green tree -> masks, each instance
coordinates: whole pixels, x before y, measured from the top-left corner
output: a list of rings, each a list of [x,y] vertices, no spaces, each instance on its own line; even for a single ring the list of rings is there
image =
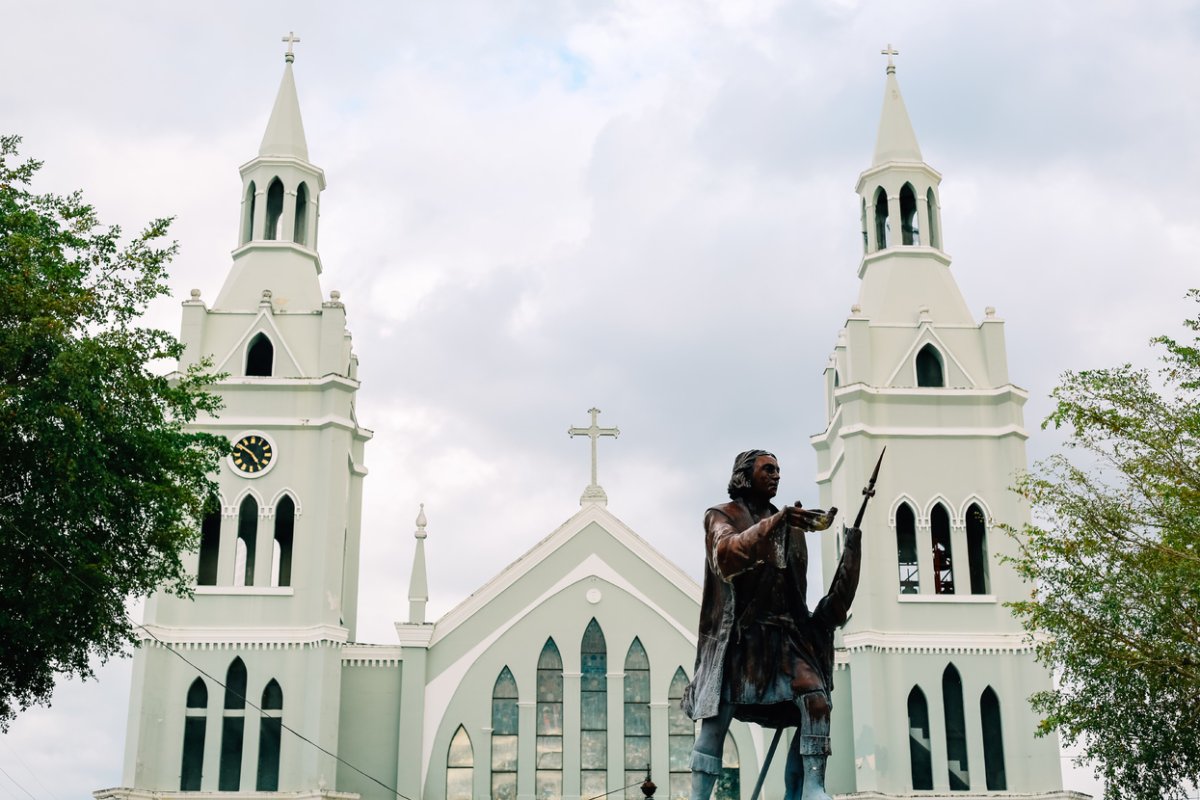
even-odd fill
[[[170,220],[158,219],[125,244],[117,227],[103,227],[78,192],[65,197],[31,192],[30,186],[40,162],[18,159],[19,137],[0,137],[0,730],[30,704],[48,702],[57,676],[91,677],[90,660],[119,654],[136,638],[124,606],[127,598],[147,595],[162,585],[177,592],[189,591],[180,556],[195,544],[197,518],[216,491],[213,476],[226,441],[187,429],[199,413],[216,413],[219,400],[207,390],[216,378],[199,370],[168,376],[150,369],[155,361],[179,358],[183,346],[165,331],[138,327],[149,301],[167,292],[165,267],[176,251],[175,243],[162,244]]]
[[[1151,342],[1160,352],[1160,368],[1153,371],[1130,366],[1067,373],[1053,395],[1058,406],[1044,424],[1068,431],[1067,452],[1041,462],[1018,482],[1017,490],[1030,501],[1035,522],[1019,533],[1016,567],[1036,587],[1027,601],[1012,604],[1027,630],[1036,634],[1038,659],[1060,676],[1058,688],[1032,696],[1033,707],[1045,715],[1040,732],[1059,731],[1066,742],[1080,745],[1107,784],[1107,796],[1121,798],[1184,798],[1186,784],[1200,780],[1200,336],[1200,319],[1187,320],[1190,344],[1162,335]]]

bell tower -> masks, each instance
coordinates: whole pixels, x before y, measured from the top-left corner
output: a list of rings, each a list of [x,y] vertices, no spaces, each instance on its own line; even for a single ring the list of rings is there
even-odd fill
[[[967,798],[1004,790],[1042,797],[1063,796],[1057,737],[1034,738],[1038,720],[1026,702],[1031,693],[1050,686],[1050,676],[1034,661],[1032,645],[1003,603],[1024,597],[1029,590],[1002,558],[1015,547],[1000,525],[1021,526],[1029,511],[1008,487],[1026,463],[1023,409],[1028,394],[1009,379],[1002,322],[989,307],[979,321],[971,314],[951,272],[951,259],[944,249],[940,211],[940,174],[924,161],[901,94],[890,44],[882,111],[872,162],[856,182],[862,213],[863,253],[858,269],[860,289],[825,369],[826,429],[810,439],[817,452],[820,501],[853,513],[862,498],[860,492],[882,448],[887,447],[875,498],[864,522],[862,576],[849,623],[837,636],[832,749],[827,785],[831,792],[893,797],[912,795]],[[840,536],[822,539],[824,574],[831,575],[840,554]]]
[[[204,519],[196,552],[190,556],[196,584],[192,599],[158,593],[147,602],[142,645],[136,653],[122,787],[106,797],[185,792],[304,792],[315,798],[336,785],[336,759],[282,729],[289,728],[333,754],[338,750],[341,649],[355,638],[364,445],[373,435],[356,421],[357,364],[338,291],[322,298],[317,240],[319,200],[326,184],[323,172],[309,160],[293,71],[295,36],[289,35],[283,76],[258,154],[240,168],[243,186],[232,265],[214,302],[208,307],[196,289],[183,304],[181,372],[210,358],[213,370],[225,375],[215,387],[225,404],[219,416],[198,421],[196,428],[227,438],[233,451],[219,469],[220,501]]]

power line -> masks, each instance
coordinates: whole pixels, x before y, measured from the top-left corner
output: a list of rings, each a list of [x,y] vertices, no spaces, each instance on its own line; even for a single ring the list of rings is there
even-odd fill
[[[10,775],[7,771],[0,767],[0,772],[22,791],[33,800],[38,800],[35,795],[28,791],[23,785]]]
[[[54,797],[54,794],[41,781],[38,775],[23,759],[17,751],[7,740],[7,737],[0,737],[0,741],[4,741],[6,746],[19,763],[34,779],[47,796]]]

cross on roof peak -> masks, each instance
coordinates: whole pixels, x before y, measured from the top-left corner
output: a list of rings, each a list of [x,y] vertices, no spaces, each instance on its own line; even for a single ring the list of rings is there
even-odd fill
[[[604,436],[617,438],[620,432],[618,427],[603,428],[598,425],[597,417],[601,413],[599,409],[592,407],[589,411],[591,420],[589,427],[570,427],[568,431],[569,437],[584,436],[590,437],[591,442],[591,482],[581,497],[580,503],[597,502],[604,506],[607,502],[607,495],[597,481],[597,444],[599,437]]]
[[[887,74],[895,74],[895,64],[893,58],[894,55],[899,55],[899,51],[894,49],[889,42],[884,49],[879,52],[888,57],[887,68]]]
[[[285,55],[285,61],[288,63],[293,63],[294,59],[293,44],[301,41],[301,39],[295,36],[294,32],[290,31],[280,40],[288,45]]]

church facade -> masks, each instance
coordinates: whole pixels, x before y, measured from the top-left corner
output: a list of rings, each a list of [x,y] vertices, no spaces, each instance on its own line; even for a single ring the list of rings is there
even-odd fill
[[[639,786],[649,770],[663,797],[687,797],[695,725],[678,708],[695,656],[700,587],[610,512],[594,476],[576,514],[441,619],[426,621],[425,512],[417,516],[408,615],[390,644],[359,643],[356,630],[362,491],[369,431],[357,419],[358,366],[339,296],[322,294],[317,237],[324,173],[309,161],[290,54],[259,154],[243,166],[238,249],[222,289],[209,307],[196,291],[183,305],[181,370],[209,357],[220,372],[224,413],[201,427],[227,437],[235,449],[220,471],[221,502],[204,518],[198,551],[189,556],[197,587],[192,600],[159,593],[147,603],[142,646],[135,656],[122,786],[95,792],[98,800],[210,796],[446,799],[642,797]],[[990,313],[975,324],[953,282],[938,230],[938,174],[922,162],[891,66],[875,161],[860,179],[864,226],[861,294],[825,372],[829,427],[815,438],[822,504],[849,509],[881,446],[889,446],[875,513],[887,525],[865,549],[862,580],[851,621],[839,638],[829,790],[858,797],[1062,796],[1057,739],[1035,740],[1026,696],[1049,682],[1002,603],[1024,590],[998,558],[1010,544],[991,527],[1027,513],[1005,489],[1011,473],[1024,466],[1023,390],[1008,381],[1001,322]],[[769,741],[760,728],[735,722],[726,745],[717,798],[749,798]],[[762,797],[780,797],[783,759],[772,765]],[[826,536],[825,574],[837,559],[837,537]]]

